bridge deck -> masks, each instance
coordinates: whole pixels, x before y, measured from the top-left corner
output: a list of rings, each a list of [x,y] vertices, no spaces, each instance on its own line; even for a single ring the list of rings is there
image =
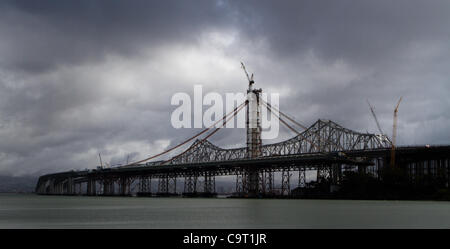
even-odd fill
[[[344,151],[345,156],[340,155],[336,152],[326,153],[309,153],[294,155],[263,157],[252,159],[247,159],[207,162],[176,164],[148,166],[144,164],[135,166],[96,169],[92,170],[76,171],[71,171],[44,175],[39,178],[41,182],[50,178],[57,179],[61,179],[70,177],[75,178],[79,177],[116,175],[115,176],[125,175],[127,176],[140,175],[174,174],[178,176],[184,176],[194,171],[216,171],[218,175],[227,174],[233,174],[234,171],[249,167],[257,167],[260,169],[271,168],[269,169],[279,170],[293,165],[298,166],[309,166],[314,168],[318,165],[328,165],[332,163],[337,163],[350,165],[367,166],[373,164],[367,160],[359,160],[354,158],[369,159],[382,157],[385,158],[390,156],[390,148],[381,148],[379,149]],[[403,160],[428,157],[433,158],[450,155],[450,146],[433,146],[429,147],[423,146],[398,147],[396,151],[399,160]]]

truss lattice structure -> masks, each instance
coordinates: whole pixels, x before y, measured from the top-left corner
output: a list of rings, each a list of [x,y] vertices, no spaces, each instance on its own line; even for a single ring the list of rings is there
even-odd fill
[[[318,120],[306,130],[292,138],[278,143],[262,145],[262,156],[265,157],[324,152],[334,152],[371,149],[386,148],[392,146],[389,138],[385,135],[356,132],[343,127],[332,121],[328,120]],[[220,161],[234,160],[238,160],[247,158],[247,152],[245,147],[240,148],[226,149],[221,148],[213,144],[206,140],[205,141],[197,140],[182,155],[170,160],[170,164],[196,163]]]

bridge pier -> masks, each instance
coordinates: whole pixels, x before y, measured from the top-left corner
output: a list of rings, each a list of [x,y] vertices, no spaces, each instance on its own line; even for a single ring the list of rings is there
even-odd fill
[[[340,183],[342,178],[342,165],[337,163],[333,163],[332,165],[331,163],[331,169],[330,167],[331,172],[330,176],[331,184],[332,184],[336,185]]]
[[[254,197],[258,195],[260,191],[259,192],[260,175],[258,171],[253,169],[246,169],[246,180],[245,182],[247,186],[246,187],[246,191],[249,197]]]
[[[54,194],[59,195],[63,194],[62,190],[62,186],[61,182],[57,182],[55,185],[54,190]]]
[[[299,167],[298,170],[298,186],[299,188],[303,188],[306,187],[306,168],[304,167]]]
[[[115,182],[114,178],[110,178],[106,177],[103,180],[103,192],[102,194],[106,196],[111,196],[115,195]]]
[[[58,183],[55,181],[57,180],[53,181],[51,185],[50,192],[53,196],[54,195],[58,194]]]
[[[55,191],[55,181],[53,178],[51,181],[50,179],[47,189],[47,193],[51,194],[55,194],[54,189]]]
[[[186,176],[185,175],[184,185],[184,189],[183,193],[186,194],[193,194],[197,193],[197,185],[198,177],[196,173],[193,173],[193,174]]]
[[[282,185],[281,191],[281,195],[284,196],[289,196],[290,194],[290,172],[289,168],[282,170],[282,182],[281,187]]]
[[[74,195],[75,193],[75,186],[74,181],[72,177],[69,177],[67,180],[66,185],[66,189],[65,194],[70,195]]]
[[[121,196],[130,196],[131,194],[131,187],[130,189],[131,183],[132,181],[130,177],[124,176],[119,178],[119,192]]]
[[[269,195],[273,194],[273,171],[272,171],[268,169],[260,171],[259,181],[260,180],[259,186],[261,194],[265,195]]]
[[[211,172],[205,172],[204,179],[204,193],[209,194],[215,193],[215,175]]]
[[[235,192],[240,196],[244,196],[246,192],[246,174],[245,170],[237,170],[236,173],[236,185]]]
[[[317,172],[317,177],[316,179],[318,183],[320,183],[329,179],[331,174],[330,173],[330,168],[326,166],[328,165],[320,164],[322,165],[318,165]]]
[[[74,191],[75,195],[82,195],[82,186],[81,182],[75,182],[74,185]]]
[[[94,178],[88,178],[87,187],[87,193],[85,193],[89,196],[95,196],[97,194],[96,187],[96,179]]]
[[[167,175],[165,176],[161,176],[158,181],[158,194],[162,194],[161,193],[167,194],[168,192],[168,177]]]
[[[157,195],[161,196],[176,195],[176,184],[177,180],[175,175],[171,176],[173,175],[166,174],[159,177],[158,186],[158,190]]]
[[[255,197],[261,195],[272,195],[274,188],[274,172],[272,169],[256,170],[241,169],[235,171],[236,179],[235,192],[238,196],[245,197],[243,196],[250,197]]]
[[[139,177],[139,192],[136,194],[139,196],[151,196],[151,177],[146,175]]]

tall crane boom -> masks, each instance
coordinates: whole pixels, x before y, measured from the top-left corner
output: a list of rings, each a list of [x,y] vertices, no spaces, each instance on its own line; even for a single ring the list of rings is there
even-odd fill
[[[103,167],[102,158],[101,160],[101,155],[99,152],[99,156],[100,166]]]
[[[249,75],[247,71],[243,62],[241,62],[241,66],[245,73],[249,82],[249,88],[254,82],[253,77],[253,73],[251,76],[251,78]]]
[[[398,109],[399,105],[402,100],[402,98],[401,96],[394,110],[393,123],[392,143],[391,152],[391,167],[394,167],[395,165],[395,148],[396,144],[397,128],[397,123]]]
[[[367,102],[371,111],[372,115],[373,116],[376,123],[378,129],[380,133],[380,134],[384,134],[384,132],[382,130],[377,118],[375,113],[374,110],[373,106],[370,104],[368,99],[367,98]]]

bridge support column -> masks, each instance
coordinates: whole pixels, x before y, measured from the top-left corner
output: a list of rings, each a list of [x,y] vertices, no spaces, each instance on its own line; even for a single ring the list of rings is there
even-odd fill
[[[341,164],[335,163],[331,165],[331,183],[337,185],[335,184],[339,184],[341,181],[342,175]]]
[[[96,189],[96,179],[92,178],[89,178],[87,184],[87,195],[91,196],[95,196],[97,194]]]
[[[235,191],[239,196],[243,196],[247,192],[246,189],[246,175],[245,170],[238,170],[236,173],[236,187]]]
[[[75,188],[74,184],[75,185],[72,177],[69,177],[67,183],[67,194],[70,195],[74,195],[75,193]]]
[[[55,194],[54,191],[54,179],[52,179],[48,182],[47,193],[51,194]]]
[[[80,183],[76,183],[74,184],[75,194],[78,195],[82,195],[82,184]]]
[[[261,123],[261,98],[260,100],[262,89],[253,89],[254,80],[249,80],[249,87],[247,91],[247,95],[246,122],[246,128],[247,134],[246,138],[247,152],[247,158],[256,158],[262,156]],[[260,191],[260,172],[256,169],[252,169],[248,168],[246,171],[245,188],[247,189],[243,192],[247,192],[249,197],[254,197],[258,195]]]
[[[289,196],[290,194],[290,170],[288,169],[283,169],[282,172],[282,182],[281,195],[285,195]]]
[[[319,183],[328,180],[330,177],[330,171],[329,167],[326,166],[328,165],[319,165],[317,171],[317,182]]]
[[[254,197],[258,195],[260,191],[259,192],[260,175],[258,171],[251,169],[253,170],[248,170],[247,168],[246,173],[246,189],[249,196],[250,197]]]
[[[171,176],[173,177],[169,177],[169,193],[175,194],[177,193],[177,189],[176,187],[177,183],[177,179],[176,176]]]
[[[298,177],[298,186],[299,188],[303,188],[306,187],[306,169],[305,167],[301,167],[299,168]]]
[[[59,182],[57,182],[55,181],[53,185],[53,193],[51,194],[58,195],[59,193]]]
[[[120,195],[124,196],[128,196],[131,195],[131,191],[130,187],[131,185],[131,179],[129,177],[123,176],[125,177],[121,177],[119,183],[119,189]]]
[[[210,172],[205,172],[204,188],[204,192],[207,193],[215,193],[215,176]]]
[[[62,182],[58,182],[56,185],[56,194],[59,195],[63,194],[62,188],[63,189],[62,187],[62,185],[63,187]]]
[[[67,179],[65,180],[60,182],[59,185],[59,194],[61,195],[65,195],[67,190]]]
[[[258,173],[259,175],[258,180],[259,178],[258,188],[261,194],[266,194],[266,183],[267,179],[266,178],[266,174],[264,170],[262,170]]]
[[[197,193],[197,177],[198,179],[197,175],[193,174],[189,174],[191,175],[185,176],[184,187],[184,193],[187,193],[192,194]]]
[[[264,169],[259,172],[259,193],[260,193],[264,195],[269,195],[273,194],[273,171],[270,169]]]
[[[158,181],[158,193],[161,194],[163,193],[166,194],[168,193],[168,176],[166,175],[162,176],[161,176]]]
[[[139,180],[139,193],[143,195],[146,195],[151,194],[151,177],[147,176],[141,176]]]
[[[258,180],[259,178],[258,186],[258,190],[259,188],[260,193],[265,194],[266,192],[266,176],[264,171],[261,171],[257,174],[259,174]]]
[[[275,192],[273,192],[274,188],[274,172],[270,169],[266,169],[268,170],[265,170],[263,174],[264,174],[264,190],[265,194],[267,194],[271,195]]]
[[[53,180],[50,190],[51,188],[51,194],[54,195],[58,194],[58,184],[54,181]]]
[[[162,195],[175,194],[176,194],[176,176],[164,175],[159,178],[158,187],[158,194]]]
[[[108,196],[113,196],[115,193],[114,188],[115,182],[113,178],[111,178],[105,177],[103,180],[103,195]]]

